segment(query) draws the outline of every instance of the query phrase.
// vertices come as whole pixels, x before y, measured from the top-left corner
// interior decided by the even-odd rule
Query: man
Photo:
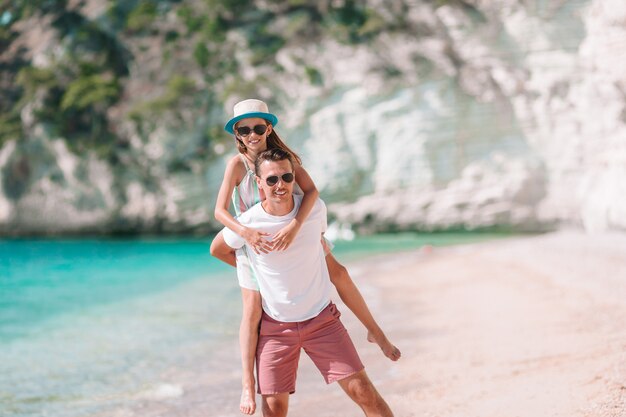
[[[363,410],[367,417],[388,417],[393,415],[387,404],[377,392],[367,375],[347,331],[339,319],[340,313],[330,300],[331,284],[320,239],[326,228],[326,207],[319,199],[290,247],[283,251],[260,253],[249,251],[251,264],[257,278],[262,298],[263,308],[257,352],[258,391],[262,396],[262,408],[264,417],[283,417],[287,415],[289,395],[295,392],[296,373],[301,349],[305,349],[328,383],[337,381],[342,388]],[[258,186],[267,198],[241,215],[238,220],[241,224],[273,235],[293,219],[303,198],[293,194],[294,176],[293,162],[289,153],[278,148],[260,153],[255,163]],[[245,240],[228,229],[224,229],[224,239],[232,250],[213,254],[230,265],[235,265],[235,250],[245,245]]]

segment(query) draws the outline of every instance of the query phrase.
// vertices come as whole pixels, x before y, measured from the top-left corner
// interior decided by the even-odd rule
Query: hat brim
[[[278,118],[274,114],[261,112],[251,112],[249,113],[245,113],[232,118],[228,121],[224,127],[224,130],[229,133],[234,134],[234,125],[239,121],[243,119],[250,118],[262,118],[270,122],[275,127],[278,123]]]

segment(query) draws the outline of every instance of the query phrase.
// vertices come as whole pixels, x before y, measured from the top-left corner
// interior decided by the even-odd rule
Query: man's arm
[[[224,239],[223,232],[219,232],[216,236],[211,244],[210,251],[211,255],[216,258],[236,268],[236,261],[235,250],[226,243]]]

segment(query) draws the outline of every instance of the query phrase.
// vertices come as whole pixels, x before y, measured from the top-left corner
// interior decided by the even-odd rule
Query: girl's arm
[[[243,178],[245,168],[241,165],[242,163],[240,159],[236,157],[231,159],[227,165],[217,199],[214,215],[219,222],[244,238],[253,249],[257,253],[261,252],[266,253],[272,249],[270,242],[264,238],[269,233],[260,232],[242,225],[232,216],[228,210],[230,196],[237,185],[239,179]]]
[[[281,229],[275,236],[272,241],[274,250],[283,250],[288,248],[297,234],[301,226],[310,213],[319,195],[319,193],[313,181],[304,168],[297,163],[294,167],[294,171],[296,182],[302,190],[304,195],[302,201],[295,218],[286,226]]]

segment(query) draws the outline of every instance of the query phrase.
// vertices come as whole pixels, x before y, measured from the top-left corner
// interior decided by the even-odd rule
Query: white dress
[[[260,195],[258,187],[256,183],[256,176],[253,170],[251,170],[244,156],[240,154],[241,159],[246,169],[246,174],[238,185],[233,189],[232,200],[236,215],[239,216],[260,201]],[[252,269],[249,260],[247,252],[247,246],[244,245],[242,248],[236,250],[237,276],[240,287],[249,289],[259,291],[258,282]]]

